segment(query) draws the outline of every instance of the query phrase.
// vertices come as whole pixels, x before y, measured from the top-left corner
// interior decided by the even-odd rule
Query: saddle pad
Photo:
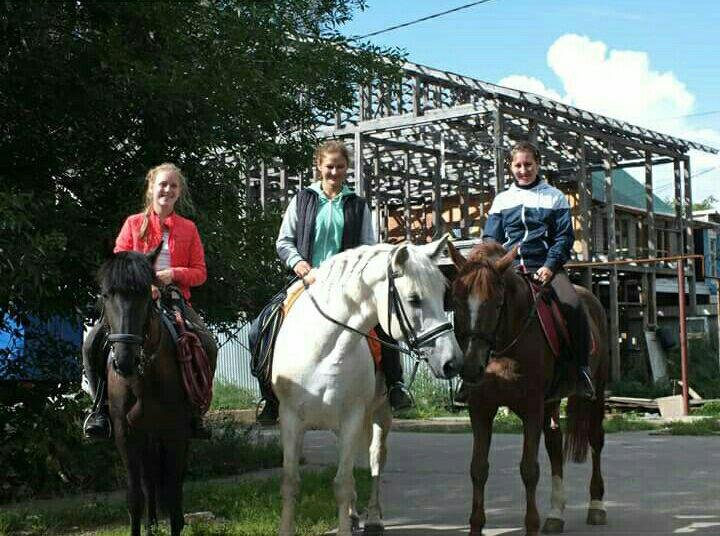
[[[287,296],[282,307],[283,317],[286,317],[293,305],[305,290],[305,288],[302,281],[298,281],[288,289]],[[382,356],[382,345],[376,340],[367,337],[368,346],[376,366],[380,369]],[[374,337],[378,337],[374,328],[368,334]]]
[[[570,336],[567,326],[559,307],[557,301],[553,298],[549,304],[543,296],[537,296],[542,292],[542,288],[531,281],[528,281],[535,300],[537,305],[537,311],[541,326],[547,341],[555,357],[559,357],[563,343],[569,344]],[[590,355],[595,355],[597,351],[597,342],[591,329],[590,335],[591,341]]]

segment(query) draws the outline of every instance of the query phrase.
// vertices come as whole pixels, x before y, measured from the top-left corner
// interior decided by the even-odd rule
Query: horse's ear
[[[404,245],[399,246],[393,255],[391,263],[392,269],[397,272],[402,272],[405,265],[409,258],[409,253],[407,245],[403,244]]]
[[[160,244],[152,251],[147,254],[146,253],[146,257],[152,266],[154,266],[155,262],[161,251],[163,246],[163,241],[161,240]]]
[[[516,245],[512,249],[496,262],[495,266],[498,272],[502,273],[509,268],[512,264],[517,255],[519,247],[520,246]]]
[[[447,247],[448,245],[448,250],[450,257],[458,271],[461,271],[467,262],[466,258],[462,255],[452,242],[448,242]]]
[[[448,243],[450,235],[446,234],[441,238],[431,243],[419,246],[425,255],[426,254],[431,260],[436,260],[437,258],[442,252]]]

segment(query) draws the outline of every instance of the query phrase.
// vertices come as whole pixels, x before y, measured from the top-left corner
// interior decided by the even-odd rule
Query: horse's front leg
[[[486,521],[484,503],[484,489],[487,481],[489,469],[488,456],[491,443],[492,429],[492,424],[497,412],[497,406],[489,407],[481,407],[471,399],[470,412],[471,421],[473,432],[473,454],[471,464],[471,476],[473,487],[472,511],[470,518],[470,535],[475,536],[481,536]]]
[[[295,536],[295,511],[296,501],[300,480],[299,466],[302,448],[304,431],[300,419],[287,404],[280,404],[280,411],[281,437],[283,448],[283,474],[281,487],[282,503],[282,510],[279,529],[280,536]]]
[[[524,436],[522,457],[520,467],[521,476],[526,489],[526,514],[525,518],[526,534],[530,536],[539,534],[540,520],[536,502],[536,490],[539,479],[539,468],[538,459],[539,443],[543,420],[543,399],[529,400],[527,408],[532,408],[525,413],[523,420]]]
[[[559,401],[545,408],[544,423],[543,430],[546,450],[550,459],[552,479],[551,508],[543,527],[543,533],[562,533],[564,529],[564,511],[566,503],[566,497],[563,478],[563,441],[562,432],[559,425]]]
[[[365,443],[361,441],[366,417],[366,408],[357,408],[343,420],[338,433],[338,469],[334,481],[334,488],[338,512],[338,528],[337,535],[342,536],[352,536],[352,526],[350,513],[355,497],[355,483],[353,473],[354,463],[357,452],[356,448],[359,443]]]
[[[381,474],[384,469],[387,457],[387,439],[392,423],[392,415],[389,403],[386,399],[383,404],[377,409],[373,417],[372,434],[372,439],[369,452],[371,477],[371,487],[367,510],[367,516],[364,531],[366,535],[383,534],[384,526],[382,519],[382,509],[380,495]]]

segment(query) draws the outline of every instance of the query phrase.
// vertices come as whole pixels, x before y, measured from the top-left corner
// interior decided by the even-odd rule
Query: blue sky
[[[403,48],[411,61],[493,82],[543,93],[578,106],[720,148],[720,113],[678,118],[692,114],[720,111],[720,2],[716,0],[679,1],[617,0],[492,0],[487,3],[370,38],[375,44]],[[470,0],[369,0],[369,7],[341,30],[347,35],[360,35],[465,4]],[[718,166],[693,182],[695,200],[712,195],[720,199],[720,158],[693,154],[693,171],[698,172]]]

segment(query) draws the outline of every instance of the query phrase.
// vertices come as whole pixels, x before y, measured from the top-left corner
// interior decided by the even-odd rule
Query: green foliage
[[[315,140],[315,128],[352,102],[355,83],[398,72],[395,64],[381,58],[379,52],[394,58],[393,51],[364,46],[350,50],[336,28],[365,6],[363,0],[278,0],[263,2],[224,0],[176,2],[31,2],[8,0],[0,4],[0,72],[4,81],[0,89],[0,162],[0,314],[66,314],[89,303],[96,289],[92,277],[101,260],[110,253],[115,237],[126,215],[140,210],[144,175],[151,166],[174,160],[187,173],[196,211],[188,215],[197,221],[207,252],[210,279],[194,301],[212,324],[236,322],[239,312],[251,317],[279,284],[281,271],[271,244],[277,231],[278,213],[263,215],[246,201],[243,174],[251,164],[280,158],[291,170],[307,166]]]
[[[674,421],[669,423],[664,427],[663,432],[669,435],[694,436],[720,435],[720,419],[707,417],[702,419],[689,421]]]
[[[692,204],[692,209],[693,211],[713,209],[715,204],[717,204],[719,200],[713,195],[711,195],[706,198],[701,201],[702,202],[697,202]]]
[[[606,433],[613,433],[633,431],[645,431],[658,429],[659,424],[651,422],[647,420],[641,419],[638,416],[631,413],[619,414],[607,417],[603,422],[603,426]]]
[[[449,383],[437,381],[427,367],[421,365],[410,388],[412,394],[415,401],[414,407],[400,413],[397,417],[407,419],[421,419],[449,415],[447,408],[449,401]]]
[[[32,498],[53,496],[84,491],[107,491],[125,486],[125,471],[113,442],[89,442],[81,436],[82,417],[88,403],[87,396],[47,396],[55,391],[53,386],[37,385],[31,387],[9,386],[5,393],[12,388],[14,403],[0,406],[0,427],[6,434],[0,446],[0,457],[3,461],[3,470],[0,474],[0,503]],[[228,421],[213,422],[213,439],[209,441],[192,441],[188,460],[188,479],[198,479],[239,474],[256,469],[279,466],[282,460],[281,447],[276,440],[268,441],[258,437],[249,429],[239,427]]]
[[[216,381],[213,387],[213,397],[211,405],[211,410],[242,409],[248,409],[255,408],[257,401],[257,397],[254,392],[249,389],[241,387],[222,381]]]
[[[720,417],[720,401],[714,400],[716,401],[707,402],[702,406],[698,408],[692,409],[691,412],[694,415],[699,415]]]
[[[240,534],[248,536],[261,536],[277,533],[281,504],[278,477],[269,479],[228,482],[198,482],[185,484],[185,511],[210,511],[217,517],[218,521],[211,521],[187,527],[183,533],[195,536]],[[88,531],[100,535],[119,535],[127,533],[127,513],[124,500],[120,495],[102,500],[89,501],[79,498],[54,502],[50,505],[27,507],[0,512],[0,536],[22,533],[32,535]],[[298,535],[310,535],[324,534],[335,526],[337,513],[332,484],[336,469],[329,468],[320,472],[305,472],[302,476],[298,505]],[[368,471],[356,470],[354,475],[360,503],[365,503],[369,494],[370,481]],[[161,528],[161,534],[168,534],[166,526]]]
[[[704,398],[720,398],[720,371],[718,365],[718,353],[711,345],[704,341],[690,339],[688,343],[688,363],[689,385]],[[671,379],[681,379],[681,368],[680,363],[681,359],[679,347],[668,352],[668,373]]]

